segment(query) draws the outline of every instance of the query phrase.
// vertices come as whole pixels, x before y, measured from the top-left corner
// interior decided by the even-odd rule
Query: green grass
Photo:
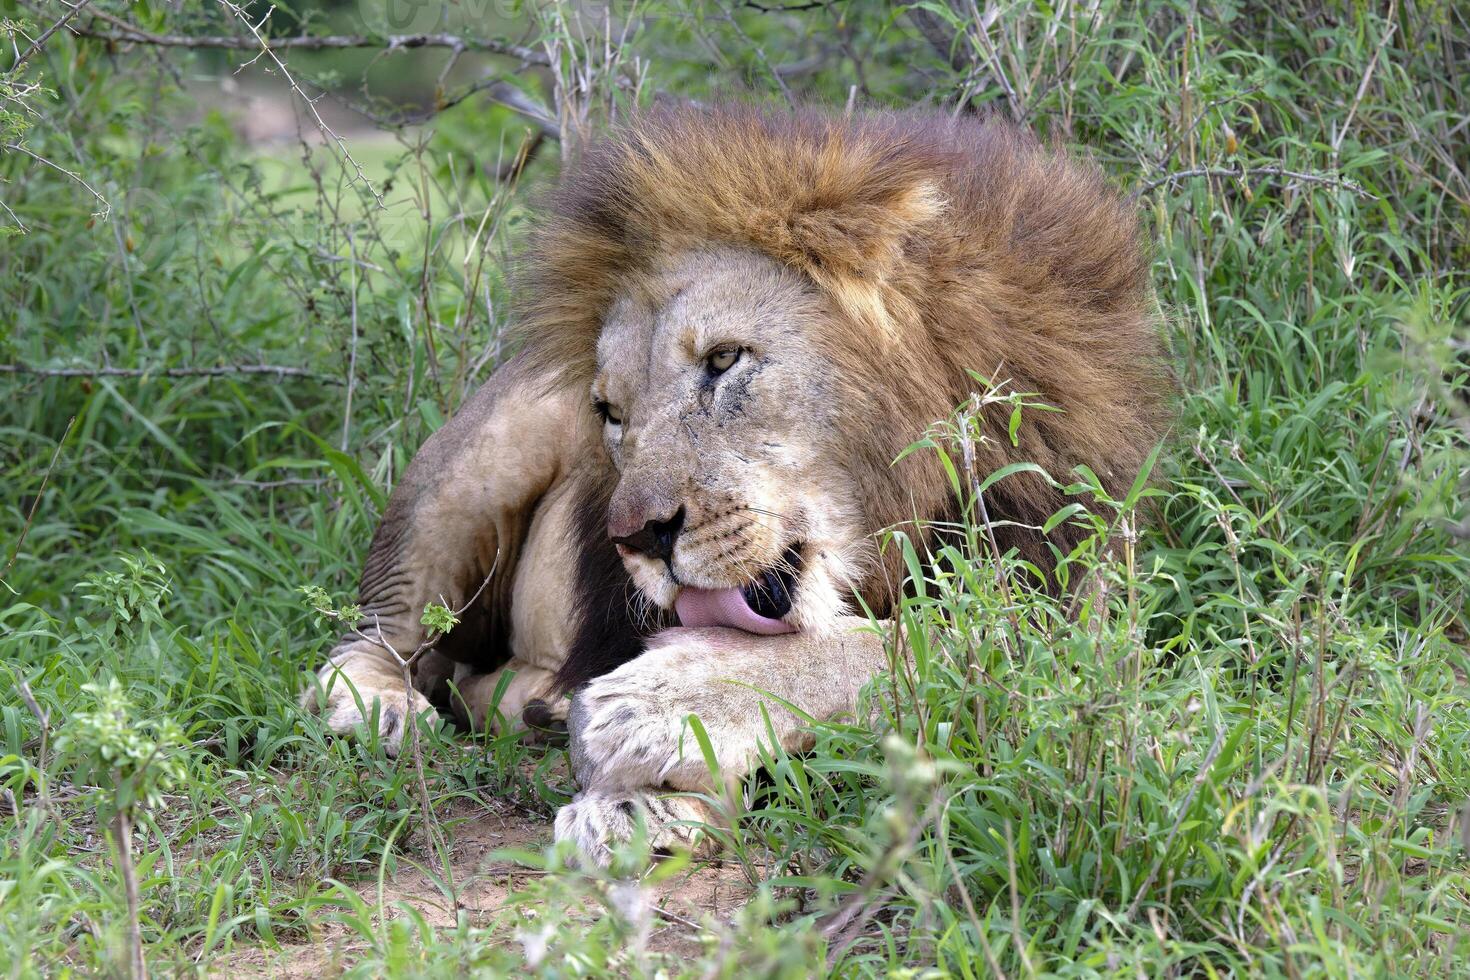
[[[333,637],[300,592],[313,584],[346,601],[385,495],[415,448],[493,368],[508,301],[501,269],[521,238],[534,185],[555,175],[557,145],[546,143],[518,187],[499,187],[483,165],[525,133],[513,114],[468,102],[437,117],[422,148],[389,154],[377,140],[359,156],[392,200],[431,200],[427,224],[413,206],[379,213],[327,153],[255,155],[175,84],[218,64],[175,51],[117,53],[57,34],[16,76],[0,74],[0,133],[81,177],[110,202],[110,216],[78,182],[18,151],[0,151],[0,197],[29,231],[0,239],[0,363],[150,369],[148,377],[0,375],[1,540],[0,658],[0,973],[108,975],[125,970],[126,895],[105,817],[119,788],[96,776],[95,683],[119,679],[129,700],[128,739],[161,739],[179,774],[137,811],[134,846],[146,956],[154,973],[230,972],[242,950],[295,950],[349,937],[354,953],[336,966],[359,975],[702,975],[1207,976],[1461,976],[1469,969],[1470,658],[1467,654],[1470,266],[1470,23],[1453,3],[1219,5],[1102,2],[1098,7],[1007,6],[981,45],[968,15],[924,5],[943,55],[902,9],[856,2],[793,12],[657,3],[608,66],[592,44],[587,116],[595,123],[642,91],[700,98],[737,88],[780,103],[774,71],[800,97],[905,105],[956,100],[1010,113],[1009,86],[1033,129],[1092,151],[1138,205],[1155,248],[1155,282],[1181,382],[1180,420],[1141,497],[1099,506],[1099,533],[1067,566],[1103,586],[1078,615],[1024,588],[973,526],[914,581],[903,615],[917,655],[913,673],[874,687],[887,725],[820,724],[812,754],[775,757],[731,809],[730,862],[753,886],[740,911],[686,927],[699,941],[676,950],[642,941],[651,921],[616,877],[568,870],[565,853],[517,850],[495,859],[521,871],[501,908],[444,922],[378,900],[377,884],[411,872],[456,895],[420,828],[414,770],[369,741],[331,740],[295,699]],[[429,732],[428,790],[451,843],[463,814],[489,807],[546,821],[571,790],[559,749]],[[161,32],[228,33],[228,22],[106,3],[101,8]],[[284,364],[294,376],[167,377],[164,368]],[[1087,498],[1086,474],[1054,474]],[[532,35],[568,29],[543,14]]]

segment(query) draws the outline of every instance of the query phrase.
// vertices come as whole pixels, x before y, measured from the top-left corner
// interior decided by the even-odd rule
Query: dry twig
[[[82,186],[95,198],[101,203],[103,210],[92,214],[95,219],[104,220],[111,214],[111,205],[102,195],[77,173],[73,172],[34,152],[23,144],[11,142],[3,144],[4,149],[21,153],[46,166],[59,172]]]
[[[350,227],[347,231],[349,254],[352,260],[348,267],[350,282],[350,319],[351,333],[347,374],[346,396],[343,416],[340,449],[345,453],[348,447],[352,416],[353,398],[356,382],[358,348],[360,331],[358,305],[360,280],[356,263],[356,249],[354,236]]]
[[[35,769],[42,777],[37,781],[40,807],[44,810],[50,811],[51,801],[49,786],[49,776],[46,772],[46,751],[51,729],[49,722],[49,712],[41,708],[25,678],[18,675],[17,680],[19,691],[23,700],[37,721],[39,728],[39,745],[36,756]]]
[[[352,180],[361,182],[374,199],[379,209],[386,209],[385,202],[366,174],[362,167],[349,151],[344,140],[329,127],[318,111],[316,104],[320,97],[313,98],[304,91],[280,58],[261,29],[275,8],[271,7],[259,22],[253,22],[242,8],[230,0],[217,0],[232,16],[245,26],[260,47],[260,54],[240,67],[237,72],[252,65],[261,57],[268,58],[290,89],[302,99],[324,139],[335,144],[345,163],[353,169]]]
[[[1005,71],[1000,57],[989,35],[989,27],[995,18],[988,19],[983,16],[974,0],[969,0],[973,38],[984,54],[988,63],[986,67],[1001,87],[1006,97],[1013,120],[1019,121],[1025,118],[1025,109],[1022,100]]]

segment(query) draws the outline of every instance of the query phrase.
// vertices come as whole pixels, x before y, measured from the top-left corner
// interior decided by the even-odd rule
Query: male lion
[[[878,558],[879,531],[958,519],[954,497],[935,454],[901,452],[972,393],[975,370],[1062,409],[1028,416],[1018,438],[987,441],[976,450],[983,473],[1022,459],[1062,476],[1085,463],[1114,494],[1130,485],[1166,423],[1167,378],[1136,220],[1091,167],[1049,151],[1009,124],[925,113],[828,114],[731,108],[653,111],[580,155],[563,176],[527,256],[516,354],[421,449],[393,493],[361,576],[362,627],[343,638],[320,673],[328,727],[349,731],[376,699],[384,742],[395,752],[406,728],[399,666],[386,645],[406,655],[423,641],[420,612],[429,601],[469,606],[462,623],[417,664],[414,712],[432,714],[431,702],[481,725],[501,684],[498,717],[543,726],[566,719],[579,796],[557,816],[556,831],[599,857],[641,814],[657,847],[689,840],[687,821],[710,817],[695,799],[668,791],[710,791],[710,773],[685,724],[691,714],[703,721],[725,777],[747,774],[767,733],[761,705],[786,749],[804,745],[802,722],[785,703],[823,720],[853,711],[860,687],[889,661],[856,596],[878,617],[889,616],[903,577]],[[1046,573],[1083,532],[1065,523],[1045,537],[1038,527],[1066,503],[1055,486],[1027,471],[999,481],[986,496],[998,540]],[[987,431],[1006,432],[1005,414],[986,419]]]

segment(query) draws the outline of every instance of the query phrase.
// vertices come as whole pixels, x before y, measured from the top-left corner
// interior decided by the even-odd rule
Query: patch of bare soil
[[[462,801],[453,806],[445,824],[459,907],[474,925],[483,926],[504,906],[509,893],[539,872],[506,862],[496,854],[506,849],[538,849],[552,842],[551,824],[516,811]],[[708,916],[728,921],[750,897],[752,890],[737,865],[695,864],[653,887],[654,928],[648,942],[649,951],[694,954],[700,951],[698,922]],[[323,980],[342,974],[369,948],[362,937],[345,925],[332,923],[316,928],[314,940],[275,948],[242,947],[212,964],[214,976]],[[349,883],[370,906],[386,908],[389,919],[403,915],[401,904],[410,906],[434,927],[453,928],[457,908],[426,871],[401,858],[396,872],[386,877],[380,890],[376,878]]]

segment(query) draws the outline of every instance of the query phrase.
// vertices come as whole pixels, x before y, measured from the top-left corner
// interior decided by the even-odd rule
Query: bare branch
[[[1252,86],[1242,91],[1209,101],[1198,111],[1188,126],[1172,137],[1159,157],[1157,169],[1162,173],[1167,173],[1168,162],[1186,139],[1192,134],[1211,112],[1220,107],[1234,102],[1244,100],[1259,91],[1260,86]]]
[[[915,5],[906,8],[905,13],[934,51],[956,72],[964,71],[968,62],[958,49],[956,34],[939,15],[928,9]]]
[[[1385,19],[1388,26],[1379,41],[1365,69],[1346,117],[1331,141],[1334,162],[1341,148],[1342,143],[1350,129],[1355,116],[1371,82],[1375,69],[1387,44],[1397,30],[1398,24],[1395,18],[1397,0],[1391,0]]]
[[[227,365],[203,367],[149,368],[122,368],[107,366],[79,368],[46,368],[20,364],[0,364],[0,374],[32,375],[42,377],[78,377],[83,378],[106,377],[222,377],[238,375],[256,375],[275,376],[278,381],[288,377],[300,377],[332,384],[342,384],[341,379],[321,374],[302,368],[279,365],[255,364]]]
[[[485,87],[488,96],[497,103],[518,113],[536,124],[544,135],[556,139],[560,139],[560,130],[549,109],[512,85],[502,80]],[[463,101],[463,97],[455,101]]]
[[[517,113],[536,125],[541,133],[554,139],[560,139],[560,129],[550,110],[512,84],[499,77],[490,77],[475,82],[435,105],[432,109],[391,118],[384,121],[388,125],[401,125],[422,122],[463,102],[478,93],[485,93],[489,99]]]
[[[1013,120],[1019,121],[1024,118],[1025,112],[1022,100],[1006,74],[999,55],[988,33],[990,22],[980,12],[974,0],[970,0],[972,36],[986,57],[989,72],[1002,88],[1010,108]]]
[[[256,490],[267,490],[297,487],[319,487],[329,482],[324,478],[285,478],[276,480],[260,481],[237,477],[230,480],[230,485],[241,486]]]
[[[1080,45],[1076,46],[1065,63],[1054,72],[1050,73],[1052,77],[1039,93],[1029,94],[1021,122],[1029,118],[1044,99],[1065,80],[1069,78],[1071,71],[1080,57],[1093,41],[1102,7],[1100,3],[1094,3],[1091,16]]]
[[[349,360],[347,370],[347,389],[343,417],[340,447],[342,452],[347,452],[351,425],[353,397],[356,383],[357,360],[359,337],[359,315],[358,306],[360,278],[356,264],[356,252],[354,236],[350,225],[347,230],[347,237],[350,257],[353,261],[348,267],[350,283],[350,321],[351,331]]]
[[[723,18],[740,38],[754,53],[757,59],[775,81],[787,104],[793,108],[797,105],[797,101],[781,74],[768,60],[762,47],[753,40],[742,28],[730,10],[721,10]]]
[[[35,768],[43,775],[37,780],[38,802],[43,810],[50,811],[52,806],[49,776],[45,774],[47,762],[47,746],[51,736],[50,715],[49,711],[42,709],[27,681],[16,669],[18,690],[27,706],[38,723],[39,737]],[[76,418],[74,416],[68,426],[67,434]],[[62,447],[58,443],[57,456]],[[47,475],[48,479],[51,471],[48,467]],[[57,457],[53,456],[52,467]]]
[[[833,5],[838,0],[817,0],[789,5],[764,5],[753,0],[743,0],[741,6],[759,11],[763,13],[782,13],[801,12],[816,9],[823,9]]]
[[[498,183],[516,183],[526,167],[535,157],[547,139],[545,131],[538,131],[524,141],[513,158],[502,162],[488,171]],[[472,241],[471,250],[480,240],[477,229],[477,235]],[[474,252],[465,256],[465,265],[469,262]],[[480,253],[483,258],[484,253],[483,248]],[[489,207],[485,215],[489,215]]]
[[[525,63],[544,67],[550,64],[545,54],[524,46],[500,40],[439,33],[420,33],[404,35],[308,35],[264,38],[265,47],[274,50],[383,49],[389,51],[420,48],[444,48],[456,51],[474,51],[513,57]],[[150,33],[113,17],[94,12],[94,17],[114,25],[115,30],[104,30],[89,26],[71,28],[72,33],[82,37],[122,44],[137,44],[164,47],[252,51],[261,46],[248,38],[225,35],[164,35]]]

